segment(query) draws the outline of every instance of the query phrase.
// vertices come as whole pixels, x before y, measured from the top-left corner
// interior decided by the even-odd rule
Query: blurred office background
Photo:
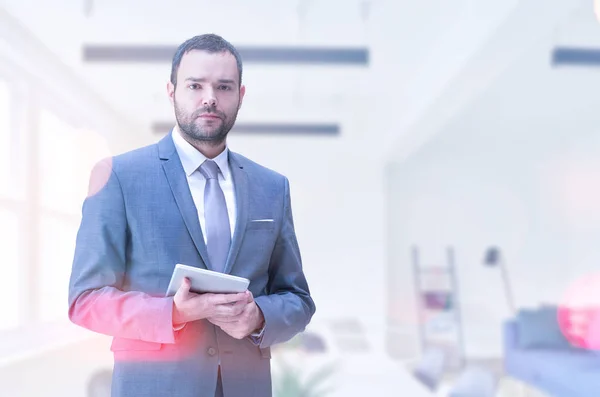
[[[217,32],[242,50],[247,93],[228,147],[290,177],[294,216],[306,274],[318,309],[308,332],[316,338],[302,356],[310,369],[310,355],[320,355],[319,366],[331,358],[356,361],[356,376],[337,379],[332,392],[355,383],[395,385],[391,395],[444,395],[471,364],[494,376],[497,395],[511,396],[529,392],[555,396],[552,386],[535,384],[516,368],[506,368],[506,321],[517,319],[506,296],[512,295],[516,310],[560,306],[576,281],[591,280],[600,271],[600,29],[592,0],[328,0],[178,1],[104,0],[2,0],[0,7],[0,238],[2,281],[0,292],[0,396],[102,396],[102,373],[111,369],[110,339],[72,326],[67,319],[67,289],[75,238],[91,166],[100,158],[155,142],[168,133],[174,119],[166,93],[172,53],[178,44],[199,33]],[[450,276],[448,300],[441,304],[451,316],[440,317],[455,334],[462,363],[454,374],[430,381],[431,392],[416,373],[436,349],[425,343],[431,314],[423,314],[421,272],[428,265],[440,270],[436,277]],[[501,266],[484,265],[489,247],[496,247]],[[590,391],[583,381],[570,396]],[[542,376],[565,369],[540,369]]]

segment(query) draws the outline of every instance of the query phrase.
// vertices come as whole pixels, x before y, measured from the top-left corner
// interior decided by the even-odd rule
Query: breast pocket
[[[247,221],[243,242],[238,258],[239,260],[243,259],[246,270],[251,271],[254,278],[266,274],[270,259],[277,237],[278,227],[275,222],[265,222]]]
[[[260,230],[275,231],[276,227],[276,225],[274,221],[262,221],[252,220],[247,223],[246,231],[256,230]]]

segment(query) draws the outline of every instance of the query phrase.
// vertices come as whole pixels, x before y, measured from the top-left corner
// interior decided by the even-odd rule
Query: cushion
[[[538,349],[542,348],[561,349],[572,349],[574,348],[563,334],[559,326],[557,315],[557,307],[545,306],[538,309],[523,309],[518,312],[516,321],[517,327],[517,344],[520,349]]]
[[[561,350],[553,349],[531,349],[529,350],[512,350],[505,359],[505,365],[507,374],[514,378],[525,382],[548,393],[548,395],[565,397],[597,397],[600,384],[599,372],[600,374],[600,359],[594,354],[582,349]]]

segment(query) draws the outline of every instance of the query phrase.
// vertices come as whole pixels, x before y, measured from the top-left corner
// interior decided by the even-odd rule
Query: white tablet
[[[245,278],[185,265],[181,264],[177,264],[173,272],[166,294],[166,296],[174,296],[186,276],[191,282],[191,291],[197,293],[237,293],[246,291],[249,285],[249,280]]]

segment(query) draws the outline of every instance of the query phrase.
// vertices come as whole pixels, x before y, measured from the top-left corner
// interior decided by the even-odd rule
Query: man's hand
[[[247,298],[241,312],[237,314],[220,313],[207,318],[210,322],[219,327],[226,333],[236,339],[242,339],[259,329],[264,325],[264,317],[262,312],[254,301],[252,293],[249,291],[245,292]]]
[[[173,325],[175,326],[197,320],[216,316],[225,317],[237,316],[241,314],[247,305],[248,297],[248,293],[224,294],[218,294],[210,293],[198,294],[190,292],[191,282],[186,277],[175,295],[173,301]]]

